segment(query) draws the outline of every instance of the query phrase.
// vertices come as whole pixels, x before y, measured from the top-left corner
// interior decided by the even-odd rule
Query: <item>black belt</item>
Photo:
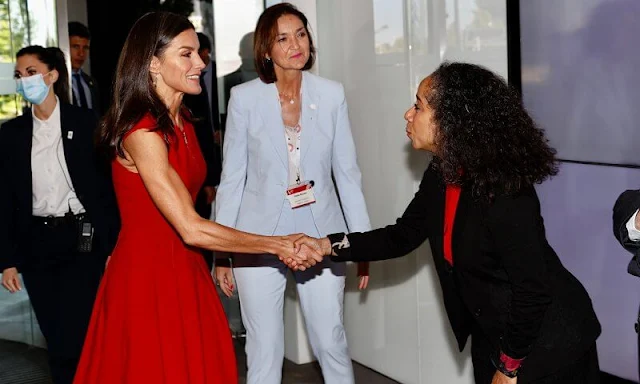
[[[84,213],[76,215],[67,215],[58,217],[52,216],[43,217],[39,216],[32,216],[32,223],[39,225],[43,225],[50,228],[54,228],[62,226],[66,226],[74,224],[84,218]]]

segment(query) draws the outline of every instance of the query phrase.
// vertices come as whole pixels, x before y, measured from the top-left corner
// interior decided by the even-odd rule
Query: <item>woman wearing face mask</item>
[[[216,222],[246,231],[268,235],[301,232],[317,236],[339,231],[364,231],[371,228],[361,185],[361,175],[356,159],[356,152],[349,121],[347,103],[342,85],[309,73],[315,59],[315,50],[305,15],[288,2],[268,7],[259,18],[254,35],[254,57],[259,78],[235,87],[231,91],[224,143],[223,170],[217,196]],[[216,278],[225,294],[231,295],[234,289],[234,273],[241,305],[243,323],[247,331],[246,349],[248,362],[247,383],[252,384],[275,384],[281,381],[284,347],[283,305],[285,292],[287,267],[276,258],[266,255],[258,259],[237,255],[234,259],[233,275],[230,266],[216,266]],[[321,366],[325,383],[354,383],[354,377],[342,319],[345,282],[345,265],[327,260],[308,271],[293,273],[312,349]],[[368,281],[367,263],[361,263],[359,289],[365,289]]]
[[[47,342],[51,374],[55,384],[71,383],[81,351],[93,304],[106,258],[115,244],[119,225],[115,200],[109,176],[97,163],[94,150],[93,134],[97,124],[94,113],[69,104],[68,77],[62,54],[59,49],[30,46],[22,49],[17,53],[15,73],[17,91],[30,106],[24,114],[3,124],[0,130],[0,174],[5,182],[0,190],[0,268],[3,286],[12,293],[23,289],[18,273],[22,273],[22,277],[42,332]]]

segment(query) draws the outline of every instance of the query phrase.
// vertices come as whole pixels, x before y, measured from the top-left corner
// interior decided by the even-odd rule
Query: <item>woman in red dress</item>
[[[121,232],[101,284],[74,383],[156,383],[197,384],[214,383],[231,384],[237,382],[235,355],[226,319],[204,260],[196,248],[247,253],[274,253],[281,258],[295,257],[293,243],[297,236],[273,237],[253,235],[222,226],[200,217],[194,209],[193,201],[204,179],[206,170],[188,113],[182,105],[182,95],[201,93],[199,76],[205,66],[198,54],[199,42],[193,26],[185,17],[170,13],[159,12],[148,14],[139,19],[130,32],[119,58],[112,106],[102,123],[101,142],[113,159],[112,164],[113,179],[122,220]],[[314,260],[303,260],[307,266],[315,264]]]

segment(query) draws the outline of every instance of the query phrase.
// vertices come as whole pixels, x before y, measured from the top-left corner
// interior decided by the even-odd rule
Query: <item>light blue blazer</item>
[[[282,211],[291,208],[285,195],[288,184],[288,155],[278,93],[275,84],[265,84],[259,78],[234,87],[231,91],[223,150],[223,169],[216,199],[216,222],[248,232],[266,235],[273,235]],[[337,232],[358,232],[371,230],[369,218],[361,186],[361,174],[356,159],[356,151],[349,122],[347,104],[342,85],[304,71],[301,89],[301,171],[304,180],[313,180],[316,202],[310,205],[315,226],[321,236]],[[335,187],[331,176],[335,177]]]

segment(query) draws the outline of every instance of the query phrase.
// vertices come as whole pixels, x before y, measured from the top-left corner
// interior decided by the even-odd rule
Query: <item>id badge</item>
[[[286,196],[289,201],[292,208],[296,208],[304,206],[316,202],[313,191],[313,181],[305,181],[298,185],[293,185],[289,186],[286,192]]]

